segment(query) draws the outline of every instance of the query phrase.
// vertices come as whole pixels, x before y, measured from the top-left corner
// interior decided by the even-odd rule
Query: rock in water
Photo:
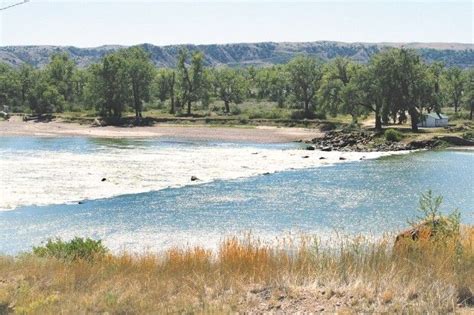
[[[306,149],[307,150],[311,150],[311,151],[316,149],[314,148],[316,147],[309,145],[311,146],[307,146]]]
[[[344,157],[339,157],[339,160],[346,160],[346,158]]]
[[[191,181],[197,181],[200,179],[195,176],[191,176]]]
[[[101,181],[102,182],[103,182],[107,180],[106,178],[102,178]]]

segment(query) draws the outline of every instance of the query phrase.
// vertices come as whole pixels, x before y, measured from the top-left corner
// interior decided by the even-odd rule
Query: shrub
[[[70,260],[70,261],[78,259],[90,260],[102,256],[108,252],[108,249],[104,246],[100,240],[94,240],[89,238],[85,239],[78,237],[76,237],[69,241],[64,241],[59,238],[52,240],[50,238],[44,246],[33,247],[33,253],[38,256],[43,257],[53,257],[64,260]]]
[[[471,131],[468,131],[464,133],[463,132],[462,138],[463,136],[463,139],[469,140],[474,139],[474,131],[470,130]]]
[[[242,112],[243,111],[239,108],[241,107],[236,106],[232,106],[230,110],[231,115],[240,115]]]
[[[428,192],[422,194],[419,201],[419,212],[422,214],[417,219],[429,227],[433,236],[439,238],[447,238],[459,235],[460,221],[460,212],[456,209],[451,213],[447,215],[442,215],[440,209],[443,199],[441,196],[434,197],[431,190],[426,191]],[[411,225],[416,226],[412,221]]]
[[[384,134],[386,140],[389,141],[394,142],[398,142],[403,138],[403,134],[396,130],[392,129],[387,129]]]

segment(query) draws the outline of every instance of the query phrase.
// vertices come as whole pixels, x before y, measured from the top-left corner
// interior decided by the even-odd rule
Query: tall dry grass
[[[107,255],[90,260],[79,260],[68,261],[28,254],[0,258],[0,313],[39,314],[82,314],[86,313],[135,314],[166,313],[228,313],[242,311],[267,312],[316,312],[320,311],[345,313],[366,312],[440,313],[459,312],[472,312],[472,292],[474,288],[474,227],[464,228],[459,237],[433,240],[429,238],[397,245],[395,251],[392,237],[374,242],[361,237],[341,241],[338,246],[323,246],[315,239],[306,237],[299,240],[287,240],[276,246],[266,245],[250,237],[243,239],[231,238],[223,242],[218,250],[214,252],[201,248],[170,250],[160,255],[135,255],[129,254]]]

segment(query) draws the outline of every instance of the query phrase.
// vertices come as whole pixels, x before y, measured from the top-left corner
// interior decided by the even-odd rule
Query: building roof
[[[433,118],[436,119],[448,119],[448,116],[440,113],[431,112],[425,115]]]

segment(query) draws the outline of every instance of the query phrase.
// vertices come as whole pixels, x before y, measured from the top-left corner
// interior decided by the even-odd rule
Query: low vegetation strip
[[[303,237],[297,240],[282,239],[279,245],[270,246],[249,237],[243,239],[231,238],[223,242],[218,250],[214,252],[201,248],[182,249],[176,248],[159,255],[153,254],[134,255],[126,253],[115,255],[108,253],[98,241],[75,239],[71,242],[51,241],[29,253],[13,257],[0,257],[0,313],[46,314],[109,313],[145,314],[162,313],[307,312],[354,313],[358,312],[427,313],[472,312],[474,301],[474,227],[468,226],[460,227],[457,211],[446,217],[439,216],[441,200],[428,193],[420,201],[423,222],[400,234],[396,242],[388,236],[375,242],[362,237],[341,240],[336,246],[326,246],[313,237]]]

